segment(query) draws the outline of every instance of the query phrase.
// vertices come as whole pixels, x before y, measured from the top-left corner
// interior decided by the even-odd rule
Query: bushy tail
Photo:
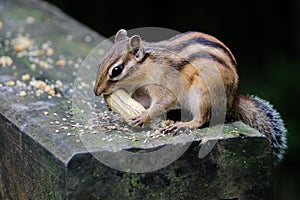
[[[273,150],[274,162],[276,163],[283,159],[283,156],[287,148],[287,144],[286,137],[287,131],[282,120],[280,115],[273,107],[270,103],[264,100],[254,96],[245,97],[244,95],[240,97],[239,107],[238,118],[253,128],[264,134],[269,138],[273,145]]]

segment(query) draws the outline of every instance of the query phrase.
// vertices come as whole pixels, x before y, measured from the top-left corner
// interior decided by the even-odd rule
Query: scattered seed
[[[82,129],[81,128],[78,132],[78,133],[81,137],[84,133],[84,130]]]
[[[39,89],[35,91],[36,96],[39,96],[44,93],[44,91],[40,89]]]
[[[35,18],[31,16],[28,16],[25,20],[26,23],[29,24],[33,24],[35,22]]]
[[[47,56],[53,56],[54,55],[54,51],[53,48],[48,48],[46,52]]]
[[[56,65],[62,67],[66,65],[66,60],[62,59],[56,61]]]
[[[28,74],[24,74],[24,76],[23,74],[21,78],[22,80],[23,81],[29,81],[31,78],[32,77]]]
[[[93,134],[98,133],[98,131],[94,130],[91,132],[89,133]]]
[[[26,49],[25,46],[17,44],[15,45],[14,46],[15,51],[20,52],[25,50]]]
[[[44,90],[46,86],[47,86],[45,82],[41,81],[38,81],[36,86],[38,86],[36,87],[42,90]]]
[[[34,71],[36,70],[36,63],[35,65],[34,63],[30,65],[30,69]]]
[[[49,44],[46,42],[41,45],[41,46],[43,50],[47,50],[49,48]]]
[[[48,93],[48,94],[52,94],[51,93],[54,89],[55,88],[50,85],[46,85],[44,89],[44,91]]]
[[[1,56],[0,59],[0,65],[5,66],[3,67],[10,66],[13,64],[13,61],[11,57],[7,56]]]
[[[71,125],[76,128],[82,127],[83,126],[78,123]]]
[[[24,91],[22,91],[19,93],[20,97],[24,97],[28,94]]]
[[[25,50],[30,47],[34,44],[34,41],[29,39],[28,37],[20,36],[18,37],[13,40],[12,41],[13,45],[14,43],[14,48],[16,52],[20,52]]]
[[[60,80],[56,80],[55,85],[57,87],[62,88],[63,84]]]
[[[26,54],[29,56],[39,56],[44,54],[44,51],[42,50],[33,50],[35,51],[30,51]]]
[[[233,134],[238,134],[240,132],[237,130],[236,130],[229,131]]]
[[[39,65],[42,69],[48,69],[49,68],[49,64],[45,61],[41,61],[40,60]]]
[[[45,53],[44,50],[39,49],[38,51],[37,49],[37,56],[40,56],[44,54]]]
[[[15,81],[11,80],[7,81],[4,83],[6,86],[15,86]]]
[[[16,82],[16,86],[22,88],[26,88],[26,84],[24,82],[17,80]]]

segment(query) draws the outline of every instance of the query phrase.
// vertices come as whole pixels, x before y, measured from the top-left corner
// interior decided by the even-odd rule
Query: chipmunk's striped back
[[[200,32],[188,32],[177,35],[168,40],[156,43],[148,43],[144,42],[145,50],[149,52],[155,52],[156,55],[159,50],[162,57],[165,53],[165,66],[171,66],[177,70],[180,71],[190,64],[194,65],[197,69],[200,64],[198,60],[203,60],[204,62],[211,61],[210,65],[205,64],[207,68],[215,64],[219,67],[223,67],[222,71],[224,70],[228,70],[234,73],[234,76],[237,78],[236,67],[237,64],[235,59],[228,47],[227,47],[220,41],[214,37]],[[239,81],[237,79],[236,78],[235,82]]]
[[[187,55],[188,53],[187,52],[191,53],[193,58],[194,57],[200,53],[201,49],[207,51],[207,54],[211,56],[211,58],[207,57],[208,59],[212,59],[223,64],[227,66],[233,65],[235,66],[236,65],[236,61],[233,55],[229,49],[220,41],[214,37],[211,36],[200,32],[185,32],[187,33],[180,34],[168,40],[167,40],[165,48],[169,49],[172,51],[179,53],[181,55]]]

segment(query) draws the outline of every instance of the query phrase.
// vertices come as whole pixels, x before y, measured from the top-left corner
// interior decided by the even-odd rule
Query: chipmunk
[[[220,41],[214,37],[200,32],[188,32],[177,35],[167,40],[153,43],[143,41],[139,35],[134,35],[128,38],[126,30],[120,29],[115,36],[115,43],[101,61],[98,70],[94,88],[94,92],[97,97],[102,94],[107,95],[119,89],[124,89],[127,93],[136,97],[147,96],[151,101],[146,110],[131,120],[134,126],[141,125],[146,125],[153,117],[166,112],[176,105],[179,105],[183,109],[188,111],[192,114],[193,120],[186,122],[177,122],[167,127],[164,131],[176,131],[182,127],[198,128],[209,121],[212,116],[221,117],[223,113],[227,119],[239,120],[256,129],[267,136],[274,146],[274,157],[281,160],[287,147],[286,142],[286,130],[279,114],[268,102],[257,97],[251,96],[240,96],[239,91],[239,79],[237,71],[237,63],[231,51]]]

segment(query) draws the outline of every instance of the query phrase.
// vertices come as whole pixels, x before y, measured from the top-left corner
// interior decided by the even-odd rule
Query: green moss
[[[33,8],[30,4],[26,4],[26,6],[18,7],[12,7],[12,8],[5,11],[4,12],[3,14],[13,20],[22,20],[22,24],[24,22],[26,17],[29,16],[31,16],[35,18],[36,19],[43,20],[45,19],[45,15],[41,12],[40,11]]]
[[[252,137],[253,138],[245,138],[241,143],[241,140],[236,138],[235,139],[231,139],[230,144],[231,145],[227,145],[227,151],[232,152],[234,152],[238,155],[236,156],[244,157],[255,156],[259,156],[265,152],[265,148],[267,147],[267,143],[265,142],[260,138],[256,138]]]
[[[134,147],[140,147],[141,143],[140,145],[140,141],[134,141],[133,144]]]
[[[125,189],[124,193],[128,199],[136,199],[136,197],[141,196],[142,198],[142,194],[147,192],[144,191],[148,191],[147,188],[147,187],[142,181],[143,178],[145,178],[145,174],[128,173],[124,173],[123,177],[125,182]]]
[[[171,141],[171,140],[170,136],[162,136],[162,138],[161,136],[162,140],[167,141]]]

